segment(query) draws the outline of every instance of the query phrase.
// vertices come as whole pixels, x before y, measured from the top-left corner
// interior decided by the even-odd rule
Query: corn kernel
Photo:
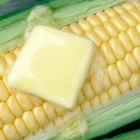
[[[135,88],[139,86],[140,86],[140,74],[138,73],[134,74],[133,74],[129,82],[130,82],[130,84],[131,88]]]
[[[95,32],[99,37],[102,41],[108,41],[110,39],[110,35],[109,34],[103,26],[96,26],[94,29]]]
[[[3,131],[6,136],[8,140],[21,140],[22,139],[19,135],[14,125],[12,124],[8,124],[3,127]]]
[[[91,15],[90,17],[89,15],[86,19],[94,26],[102,25],[102,23],[100,19],[95,15]]]
[[[101,104],[100,101],[100,100],[99,96],[95,96],[91,101],[91,103],[93,107],[98,106]]]
[[[57,115],[54,109],[54,108],[50,103],[44,102],[43,105],[43,107],[46,113],[49,120],[55,120],[57,117]]]
[[[86,98],[86,99],[90,99],[94,97],[95,95],[95,94],[90,83],[88,82],[86,82],[83,87],[83,89],[82,89]]]
[[[133,52],[133,54],[140,68],[140,47],[136,47]]]
[[[125,80],[128,80],[131,76],[131,72],[128,66],[124,60],[120,60],[117,62],[117,66],[122,78]]]
[[[110,36],[115,37],[118,35],[118,31],[114,24],[111,22],[106,22],[104,25],[107,31],[109,32]]]
[[[126,81],[122,80],[119,86],[119,88],[121,92],[122,93],[126,92],[130,90],[130,85],[128,81]]]
[[[112,64],[116,62],[116,59],[110,46],[108,43],[103,43],[101,47],[101,48],[106,59],[108,63],[108,64]]]
[[[134,46],[131,41],[128,35],[126,34],[128,33],[122,32],[121,32],[118,37],[122,43],[127,53],[128,52],[132,52],[132,49],[133,51]]]
[[[42,106],[38,106],[34,108],[33,111],[34,114],[36,119],[40,126],[44,126],[45,125],[48,123],[48,120],[46,116],[45,112]]]
[[[126,53],[125,60],[126,62],[132,72],[135,73],[139,71],[139,68],[135,59],[133,55],[129,53],[127,55]]]
[[[74,33],[81,35],[84,35],[84,31],[83,30],[78,23],[74,23],[70,25],[70,27]]]
[[[21,118],[16,118],[14,124],[16,128],[17,131],[21,137],[25,137],[29,134],[29,130],[26,128],[25,124]]]
[[[119,6],[114,6],[113,9],[120,14],[125,13],[126,12],[125,8],[122,8],[124,7],[117,5]]]
[[[106,74],[103,76],[102,87],[104,90],[108,90],[111,86],[111,82],[109,78],[108,74]]]
[[[110,79],[114,85],[118,85],[120,83],[121,79],[117,66],[114,64],[112,66],[111,64],[108,68],[108,71]]]
[[[79,25],[83,28],[82,29],[86,30],[84,31],[92,30],[93,27],[92,26],[90,22],[88,22],[88,20],[83,19],[79,21]]]
[[[129,36],[132,41],[132,42],[134,45],[135,46],[140,46],[140,35],[136,29],[132,27],[130,27],[127,32]]]
[[[119,96],[120,95],[120,91],[118,87],[116,86],[112,86],[109,91],[109,94],[111,98],[114,98]]]
[[[33,106],[28,96],[22,93],[20,93],[16,95],[16,97],[21,107],[25,110],[29,110],[33,108]]]
[[[98,12],[96,15],[100,18],[100,20],[104,23],[110,20],[109,16],[104,12],[100,11],[102,12]]]
[[[41,98],[34,96],[30,96],[30,98],[34,106],[38,106],[42,104],[43,102]]]
[[[8,98],[7,103],[11,111],[16,117],[20,117],[22,115],[23,111],[24,110],[20,107],[18,102],[15,96],[13,95],[12,95]]]
[[[8,99],[9,95],[8,91],[7,90],[2,81],[1,79],[0,81],[0,100],[2,101],[6,101]]]
[[[118,14],[115,10],[111,8],[107,8],[106,10],[105,8],[105,13],[107,13],[107,15],[111,18],[118,16]]]
[[[100,96],[101,103],[103,104],[109,101],[110,100],[110,96],[109,96],[108,92],[103,92]]]
[[[132,15],[128,13],[125,13],[121,15],[121,16],[128,25],[129,26],[136,26],[137,22],[137,21]]]
[[[111,20],[114,25],[115,25],[118,30],[119,28],[119,31],[126,31],[128,28],[128,26],[124,20],[119,16],[117,17],[111,19]]]
[[[38,130],[38,125],[36,121],[35,117],[32,112],[33,111],[28,111],[24,112],[24,113],[22,117],[23,120],[27,128],[32,132],[34,132]]]
[[[117,59],[121,59],[124,58],[125,54],[125,50],[121,42],[118,38],[113,38],[110,40],[110,44],[113,51]]]
[[[99,37],[95,32],[91,30],[91,31],[86,32],[86,36],[90,38],[95,44],[97,47],[100,47],[101,43],[101,41]]]
[[[14,117],[10,110],[9,110],[8,106],[5,102],[1,102],[0,105],[0,116],[1,120],[5,123],[10,123],[14,121]]]

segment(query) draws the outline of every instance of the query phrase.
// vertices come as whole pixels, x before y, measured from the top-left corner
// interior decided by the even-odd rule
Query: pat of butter
[[[8,76],[7,83],[8,81],[9,86],[15,89],[33,94],[38,96],[44,99],[58,104],[67,108],[71,108],[75,105],[78,94],[86,78],[88,71],[89,67],[91,63],[94,52],[95,47],[92,42],[92,41],[83,37],[55,29],[49,27],[43,26],[37,26],[32,32],[29,38],[23,47],[20,54],[12,68]]]

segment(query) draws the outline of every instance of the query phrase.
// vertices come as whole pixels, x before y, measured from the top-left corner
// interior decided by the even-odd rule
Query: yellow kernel
[[[0,58],[0,76],[1,78],[4,74],[6,69],[6,63],[4,59]]]
[[[111,8],[107,8],[106,10],[105,8],[105,13],[107,13],[107,15],[111,18],[118,16],[118,14],[115,10]]]
[[[16,97],[21,107],[25,110],[29,110],[33,108],[33,106],[28,96],[24,94],[20,93],[16,95]]]
[[[109,96],[108,92],[104,92],[100,95],[100,99],[102,104],[106,103],[110,100],[110,96]]]
[[[0,139],[3,140],[7,140],[7,139],[5,135],[1,129],[0,130]]]
[[[100,84],[96,81],[93,80],[95,79],[91,79],[91,83],[94,91],[96,95],[97,94],[98,95],[102,93],[103,91],[103,90]]]
[[[112,64],[116,62],[116,59],[110,46],[108,43],[103,43],[101,47],[101,48],[106,59],[108,63],[108,64]]]
[[[97,33],[97,34],[102,41],[108,41],[110,39],[110,35],[109,34],[103,26],[96,26],[94,29],[95,33]]]
[[[129,11],[129,10],[136,9],[136,7],[131,3],[130,3],[126,2],[128,3],[123,3],[122,5],[125,9]]]
[[[95,95],[95,94],[90,83],[91,82],[86,82],[83,87],[82,89],[86,98],[86,99],[90,99],[94,97]]]
[[[102,23],[100,19],[97,17],[99,16],[93,15],[89,16],[86,18],[93,26],[103,25],[102,24]]]
[[[111,19],[112,23],[116,26],[119,31],[126,31],[128,27],[128,26],[124,20],[119,16],[120,17],[116,17]]]
[[[42,105],[46,113],[49,120],[55,120],[57,117],[57,115],[54,108],[50,103],[46,102],[44,102],[43,105]]]
[[[85,100],[83,104],[81,106],[82,110],[85,111],[91,108],[91,105],[89,101],[87,100]]]
[[[132,15],[128,13],[125,13],[120,16],[124,19],[124,21],[130,26],[136,26],[137,22],[137,21]]]
[[[38,106],[34,108],[33,111],[34,114],[36,119],[40,126],[43,126],[47,124],[48,122],[48,118],[47,120],[46,114],[42,106]]]
[[[114,98],[120,95],[120,91],[118,87],[116,86],[112,86],[109,91],[109,94],[111,98]]]
[[[100,100],[99,96],[95,96],[91,101],[92,106],[94,107],[95,106],[99,106],[100,104]]]
[[[78,23],[74,23],[70,25],[70,27],[74,33],[78,34],[79,35],[84,35],[84,31],[83,30]]]
[[[139,68],[135,59],[133,55],[128,53],[127,55],[126,53],[125,60],[131,71],[135,73],[139,71]]]
[[[140,34],[140,22],[136,27],[136,28]]]
[[[132,42],[134,45],[135,46],[140,46],[140,35],[136,29],[137,28],[130,27],[127,32],[129,36],[132,41]]]
[[[5,86],[4,85],[3,81],[1,79],[0,81],[0,101],[6,101],[8,99],[9,95],[9,94]]]
[[[109,32],[110,36],[114,37],[118,35],[118,31],[114,24],[110,22],[106,22],[104,25],[107,31]]]
[[[124,13],[125,12],[126,12],[125,8],[123,8],[123,7],[119,5],[112,8],[120,14]]]
[[[27,128],[32,132],[34,132],[38,130],[38,125],[36,121],[35,116],[34,116],[32,111],[27,111],[26,113],[25,111],[22,117],[23,120]]]
[[[130,85],[132,89],[140,86],[140,74],[138,73],[134,74],[133,74],[130,80],[129,79]]]
[[[104,90],[108,90],[111,86],[111,82],[107,74],[106,73],[103,77],[103,79],[102,86]]]
[[[136,47],[133,52],[133,54],[140,68],[140,47]]]
[[[137,21],[140,22],[140,10],[136,9],[135,9],[131,11],[130,12],[130,13],[133,17],[134,15],[134,19],[135,17]]]
[[[30,98],[34,106],[38,106],[42,104],[43,102],[41,98],[34,96],[30,96]]]
[[[114,64],[113,65],[109,65],[108,69],[108,73],[111,81],[112,81],[113,84],[118,85],[120,83],[121,79],[117,66]]]
[[[24,110],[20,107],[18,102],[15,96],[13,95],[12,95],[8,98],[7,103],[11,111],[16,117],[20,117],[22,115],[23,111]]]
[[[71,28],[68,26],[64,26],[66,27],[62,27],[61,30],[64,31],[69,32],[73,32]]]
[[[16,118],[14,124],[16,128],[17,131],[21,137],[25,137],[29,134],[29,130],[26,128],[25,124],[21,118]]]
[[[12,124],[8,124],[3,127],[3,131],[6,136],[8,140],[21,140],[22,139],[19,135],[14,125]]]
[[[109,43],[110,43],[112,49],[117,59],[122,59],[125,55],[125,50],[121,42],[118,38],[112,38]]]
[[[80,93],[78,99],[78,104],[82,104],[84,102],[85,98],[83,95],[83,94],[80,90]]]
[[[121,32],[118,37],[121,41],[127,53],[128,52],[132,52],[132,51],[134,47],[134,46],[131,41],[129,37],[126,33],[127,32]]]
[[[128,81],[122,80],[119,86],[119,88],[121,92],[122,93],[126,92],[130,90],[130,85]]]
[[[7,105],[5,102],[1,102],[0,105],[0,116],[1,120],[5,123],[9,123],[13,122],[14,118],[13,114],[12,114]]]
[[[16,58],[15,55],[14,55],[11,53],[7,53],[4,57],[5,60],[8,65],[9,66],[13,64]]]
[[[101,41],[99,37],[95,32],[91,30],[91,31],[86,32],[86,36],[90,38],[95,44],[97,47],[100,47],[101,43]]]
[[[100,18],[100,20],[104,23],[110,20],[109,16],[104,12],[102,11],[100,13],[99,11],[96,15]]]
[[[93,27],[89,21],[84,19],[83,19],[79,21],[79,24],[82,28],[83,29],[86,31],[88,30],[92,30],[92,26]]]
[[[122,78],[125,80],[128,80],[131,76],[131,72],[128,66],[124,60],[121,60],[117,61],[117,66]]]

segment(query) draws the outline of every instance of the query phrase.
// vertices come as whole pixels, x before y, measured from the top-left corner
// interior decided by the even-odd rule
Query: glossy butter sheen
[[[91,40],[69,33],[48,27],[44,26],[37,26],[32,32],[29,38],[23,47],[20,54],[10,72],[8,76],[7,83],[8,81],[9,86],[15,89],[30,93],[38,96],[44,99],[68,108],[72,108],[75,105],[78,94],[86,78],[87,73],[93,57],[93,54],[97,51]]]

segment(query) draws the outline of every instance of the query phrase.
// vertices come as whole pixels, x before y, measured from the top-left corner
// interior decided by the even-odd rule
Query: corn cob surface
[[[105,103],[113,99],[130,90],[140,86],[140,5],[137,3],[123,3],[123,4],[113,7],[89,16],[77,22],[67,26],[63,27],[62,30],[70,32],[90,38],[94,42],[97,47],[97,53],[93,60],[88,76],[83,86],[78,99],[76,108],[72,110],[66,110],[60,107],[56,106],[37,97],[19,93],[9,88],[6,82],[6,78],[9,70],[16,59],[17,58],[21,48],[17,48],[9,52],[2,54],[0,58],[0,125],[0,140],[15,140],[22,139],[30,135],[35,135],[36,133],[46,129],[56,124],[70,112],[77,110],[81,112],[94,107]]]

